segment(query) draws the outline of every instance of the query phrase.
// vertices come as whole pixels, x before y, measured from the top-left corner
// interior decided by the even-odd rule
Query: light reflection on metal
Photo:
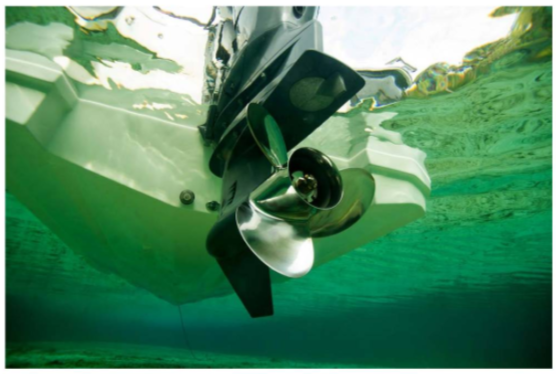
[[[277,218],[289,220],[306,220],[318,210],[331,209],[340,202],[342,195],[342,181],[339,171],[331,160],[321,152],[311,148],[300,148],[293,153],[288,163],[288,169],[280,169],[253,191],[250,196],[251,201],[262,211]],[[305,178],[315,180],[316,189],[307,195],[306,188],[301,185],[298,172]]]
[[[341,171],[341,175],[344,186],[343,197],[340,203],[332,209],[319,211],[309,219],[309,226],[311,237],[323,237],[332,235],[345,230],[357,222],[364,214],[373,201],[375,190],[375,181],[371,174],[366,170],[359,168],[346,169]]]
[[[318,150],[310,148],[300,148],[294,151],[288,161],[284,140],[278,125],[270,114],[260,104],[250,104],[248,108],[248,126],[257,144],[270,163],[275,167],[275,172],[249,195],[249,200],[236,209],[236,221],[240,234],[251,251],[267,266],[280,274],[290,277],[300,277],[309,272],[313,265],[314,255],[312,237],[321,237],[338,233],[350,227],[362,217],[374,198],[375,185],[373,177],[363,169],[348,169],[340,172],[330,158]]]
[[[300,277],[308,273],[313,266],[314,256],[313,243],[307,226],[304,221],[291,221],[279,220],[260,211],[251,201],[242,205],[236,210],[236,218],[240,234],[256,256],[271,269],[285,276],[295,278]]]

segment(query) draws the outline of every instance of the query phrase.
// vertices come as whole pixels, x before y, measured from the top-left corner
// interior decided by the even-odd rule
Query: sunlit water
[[[318,268],[307,277],[274,286],[276,316],[260,320],[249,320],[235,294],[182,306],[185,330],[184,337],[177,308],[113,275],[99,272],[70,250],[10,194],[6,193],[7,364],[19,367],[182,367],[551,367],[552,335],[552,38],[551,9],[529,9],[522,12],[508,38],[470,53],[463,66],[437,65],[421,74],[402,102],[369,111],[376,104],[370,99],[348,113],[335,115],[334,136],[349,139],[355,148],[367,139],[365,115],[384,114],[383,128],[401,133],[404,143],[425,151],[433,189],[424,218]],[[7,29],[29,22],[43,26],[55,21],[68,26],[77,36],[58,48],[89,74],[75,73],[74,79],[86,77],[98,80],[78,83],[91,99],[102,100],[108,87],[121,105],[164,118],[201,124],[205,111],[185,92],[177,93],[155,88],[134,89],[107,79],[103,82],[86,50],[108,60],[129,59],[134,49],[136,71],[155,69],[179,75],[171,61],[157,58],[146,48],[118,34],[115,29],[84,33],[66,9],[33,10],[8,8]],[[126,44],[128,55],[111,55],[116,49],[98,47],[112,43]],[[321,128],[311,140],[315,146],[326,142],[328,127]]]

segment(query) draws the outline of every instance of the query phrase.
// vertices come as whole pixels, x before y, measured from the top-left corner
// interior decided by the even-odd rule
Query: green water
[[[451,93],[429,85],[431,74],[421,75],[421,95],[411,94],[404,101],[372,111],[397,113],[381,126],[402,134],[404,143],[427,152],[426,166],[432,180],[432,192],[425,217],[312,271],[307,277],[274,286],[275,317],[257,320],[248,319],[235,294],[181,306],[186,334],[185,340],[177,308],[111,274],[100,273],[64,245],[8,191],[6,197],[7,366],[20,367],[516,367],[552,367],[552,55],[546,51],[552,40],[551,9],[540,9],[528,14],[533,26],[501,46],[492,46],[487,66],[473,65],[479,73],[460,84],[447,75],[458,67],[444,70]],[[340,115],[350,120],[335,131],[336,136],[353,138],[353,147],[366,139],[364,115],[368,105]],[[33,12],[7,9],[7,26],[33,18]],[[54,10],[53,19],[68,11]]]

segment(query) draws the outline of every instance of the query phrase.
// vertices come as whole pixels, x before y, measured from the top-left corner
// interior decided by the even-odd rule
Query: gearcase
[[[211,172],[223,179],[220,217],[208,236],[207,249],[215,258],[252,318],[273,315],[270,270],[291,278],[301,277],[309,272],[314,262],[313,238],[333,235],[346,229],[359,220],[372,202],[375,188],[372,174],[361,168],[352,168],[340,171],[327,155],[313,148],[297,146],[362,88],[366,82],[356,71],[322,52],[321,27],[314,17],[317,9],[300,7],[279,7],[275,8],[243,8],[235,13],[242,13],[227,27],[229,20],[218,26],[217,40],[231,40],[231,53],[214,53],[226,57],[213,63],[226,72],[224,81],[215,84],[222,89],[212,91],[210,116],[202,129],[205,141],[217,143],[210,161]],[[251,37],[240,50],[233,50],[241,36],[228,30],[242,30]],[[256,12],[256,23],[247,18],[250,13]],[[225,45],[213,47],[218,51],[227,50]],[[216,72],[217,79],[221,79],[223,72]]]

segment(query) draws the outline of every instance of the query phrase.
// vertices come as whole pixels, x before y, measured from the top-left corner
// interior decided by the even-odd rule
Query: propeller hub
[[[274,167],[274,173],[251,192],[249,199],[236,209],[236,220],[239,233],[251,251],[268,267],[283,275],[290,277],[299,277],[304,275],[313,267],[314,253],[312,237],[327,236],[344,230],[358,221],[370,204],[374,195],[374,180],[368,172],[362,169],[350,169],[340,173],[332,159],[316,149],[305,147],[295,149],[288,160],[287,149],[279,126],[261,104],[250,104],[248,108],[248,124],[250,131],[263,154]],[[344,197],[343,175],[348,178],[348,195]],[[341,85],[324,85],[323,92],[327,90],[341,89]]]
[[[294,172],[293,175],[293,184],[295,188],[307,201],[311,202],[317,197],[318,185],[317,179],[311,174],[300,172]]]

